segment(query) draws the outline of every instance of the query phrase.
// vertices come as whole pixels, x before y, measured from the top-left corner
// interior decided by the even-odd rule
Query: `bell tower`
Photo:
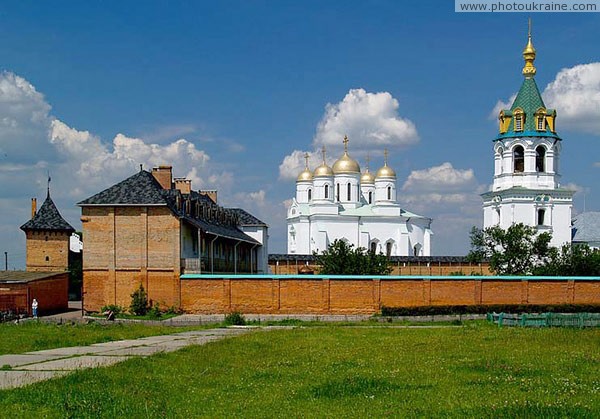
[[[494,161],[494,175],[491,191],[483,194],[484,228],[497,225],[505,229],[516,222],[536,227],[540,233],[546,231],[552,234],[552,245],[560,246],[571,241],[571,214],[573,191],[562,188],[560,184],[559,159],[563,141],[556,132],[556,111],[545,106],[535,80],[536,69],[534,62],[537,54],[532,41],[530,21],[527,45],[523,51],[525,64],[522,70],[524,80],[510,109],[502,110],[499,115],[499,133],[493,141]]]

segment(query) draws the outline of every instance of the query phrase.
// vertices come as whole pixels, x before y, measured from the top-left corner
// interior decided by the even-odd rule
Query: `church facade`
[[[562,146],[562,140],[556,132],[556,111],[545,106],[534,78],[536,71],[534,64],[536,51],[533,46],[530,33],[523,54],[525,65],[523,69],[524,81],[510,109],[502,110],[499,115],[499,133],[494,140],[494,174],[492,190],[483,194],[484,227],[499,226],[504,230],[516,222],[535,227],[539,232],[548,232],[552,234],[551,245],[558,247],[571,242],[571,219],[572,199],[574,191],[561,187],[560,182],[559,162]]]
[[[307,155],[305,169],[298,175],[296,183],[296,194],[287,212],[287,244],[288,254],[307,255],[324,251],[336,239],[344,240],[356,247],[361,247],[390,256],[430,256],[431,232],[430,228],[432,219],[412,213],[402,208],[397,199],[395,171],[387,165],[387,151],[384,164],[374,175],[368,168],[362,173],[359,163],[348,155],[348,141],[347,136],[344,140],[344,153],[331,167],[327,165],[324,147],[322,164],[313,170],[309,168]]]

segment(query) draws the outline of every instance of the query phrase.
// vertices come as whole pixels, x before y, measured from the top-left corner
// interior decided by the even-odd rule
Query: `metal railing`
[[[492,313],[488,313],[487,316],[488,321],[491,321],[500,327],[505,326],[536,327],[569,327],[573,328],[596,327],[600,327],[600,313],[574,313],[570,314],[562,313],[537,313],[530,314]]]

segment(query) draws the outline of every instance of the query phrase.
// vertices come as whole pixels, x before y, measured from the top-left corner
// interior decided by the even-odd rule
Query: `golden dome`
[[[375,176],[368,170],[370,169],[366,169],[366,170],[361,177],[361,184],[373,184],[375,180]]]
[[[297,178],[297,182],[306,181],[312,181],[313,177],[312,173],[309,168],[308,165],[309,154],[305,152],[305,169],[299,174]]]
[[[388,151],[384,149],[384,166],[382,167],[377,171],[376,178],[396,178],[396,174],[394,170],[390,167],[387,164]]]
[[[323,159],[322,164],[315,169],[314,174],[315,177],[330,177],[334,174],[332,168],[327,165],[326,160],[326,153],[325,146],[323,146],[322,149],[322,157]]]
[[[306,168],[298,175],[297,180],[297,182],[304,181],[311,181],[313,180],[313,176],[311,171],[307,168]]]
[[[333,171],[335,174],[348,173],[360,173],[360,167],[357,161],[353,159],[345,152],[343,156],[334,163],[333,167]]]
[[[325,163],[323,163],[315,169],[314,174],[315,177],[330,177],[334,175],[333,170]]]
[[[346,135],[344,138],[344,155],[335,162],[333,166],[333,171],[335,174],[350,173],[360,173],[360,167],[357,161],[353,159],[348,155],[347,147],[348,139]]]

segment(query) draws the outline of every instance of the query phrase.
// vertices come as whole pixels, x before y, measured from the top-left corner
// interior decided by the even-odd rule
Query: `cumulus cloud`
[[[449,192],[465,190],[473,190],[476,182],[473,170],[469,169],[463,170],[454,168],[451,163],[447,162],[440,165],[421,170],[412,171],[403,185],[402,189],[406,191],[434,192],[439,191],[444,191],[446,195],[450,196]]]
[[[600,62],[594,62],[563,69],[558,73],[554,81],[548,84],[543,93],[544,100],[547,106],[557,109],[559,124],[573,130],[596,134],[600,133]]]
[[[360,88],[350,90],[340,102],[326,105],[324,114],[317,126],[315,135],[312,142],[313,151],[308,151],[310,156],[309,165],[312,169],[321,163],[322,159],[320,149],[324,145],[328,151],[328,164],[332,164],[343,148],[343,139],[346,134],[350,141],[349,147],[351,155],[355,157],[364,156],[368,152],[372,153],[383,152],[383,148],[396,149],[415,144],[419,141],[417,130],[413,122],[399,115],[399,102],[388,92],[371,93]],[[280,179],[295,179],[305,166],[304,155],[307,151],[295,150],[285,157],[279,167]]]

